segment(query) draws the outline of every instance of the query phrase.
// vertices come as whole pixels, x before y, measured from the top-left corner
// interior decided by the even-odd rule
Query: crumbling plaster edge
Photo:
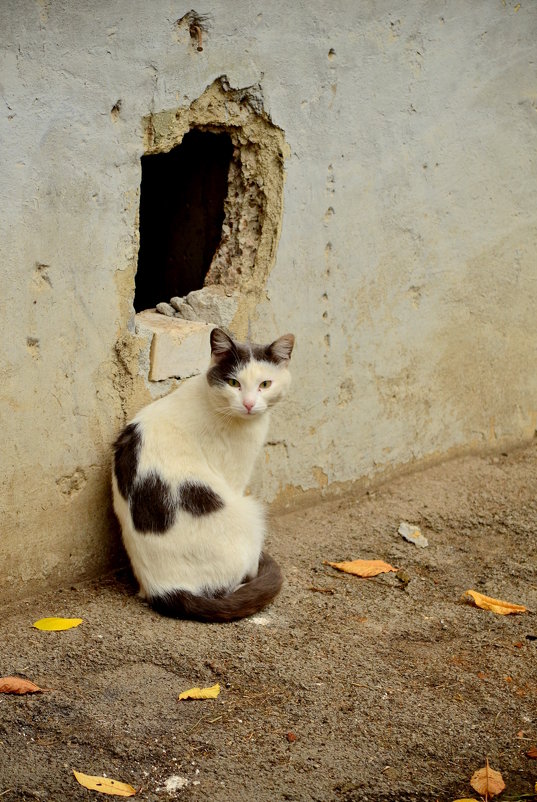
[[[238,296],[238,306],[232,322],[232,330],[240,337],[247,333],[249,320],[255,318],[257,305],[268,298],[266,289],[267,281],[276,260],[276,254],[282,227],[285,174],[284,161],[290,154],[290,149],[286,142],[283,130],[273,123],[262,107],[262,94],[259,86],[236,89],[230,86],[227,76],[221,75],[210,84],[199,97],[186,106],[151,113],[144,118],[144,154],[165,153],[180,144],[185,134],[192,128],[199,128],[203,130],[222,130],[228,132],[236,144],[245,145],[249,143],[258,147],[258,182],[265,200],[257,249],[252,270],[242,272],[236,291]],[[217,249],[211,269],[220,254]]]
[[[208,360],[209,335],[213,325],[202,322],[166,317],[153,310],[145,310],[135,315],[135,332],[138,337],[145,339],[145,346],[140,353],[139,364],[140,370],[148,379],[149,386],[159,384],[158,395],[163,390],[171,389],[173,385],[169,384],[169,380],[183,380],[199,374],[207,370]],[[165,386],[162,382],[168,382]]]

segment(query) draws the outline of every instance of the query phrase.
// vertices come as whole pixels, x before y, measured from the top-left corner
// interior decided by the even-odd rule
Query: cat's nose
[[[243,405],[249,413],[253,407],[255,403],[256,402],[249,399],[244,399],[243,401]]]

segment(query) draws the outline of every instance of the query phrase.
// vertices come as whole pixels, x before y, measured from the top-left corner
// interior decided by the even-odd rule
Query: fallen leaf
[[[531,759],[537,759],[537,746],[533,746],[526,752],[526,756]]]
[[[476,802],[478,801],[474,799],[476,798],[462,798],[452,801],[455,802]]]
[[[501,793],[506,787],[500,772],[495,770],[490,767],[488,757],[486,761],[486,766],[476,771],[472,776],[470,783],[477,792],[486,798],[494,796]]]
[[[103,777],[87,775],[81,772],[73,770],[73,773],[78,783],[88,789],[97,791],[104,794],[126,797],[130,797],[136,795],[136,790],[128,784],[111,779]]]
[[[32,682],[15,676],[9,676],[0,678],[0,693],[8,693],[21,695],[31,693],[40,693],[44,690]]]
[[[220,692],[220,685],[217,683],[211,687],[203,688],[195,687],[180,693],[177,699],[181,700],[196,699],[194,700],[212,699],[217,698]]]
[[[521,605],[516,604],[489,597],[473,590],[469,590],[463,595],[464,600],[469,602],[482,609],[494,612],[494,613],[504,615],[522,613],[526,612],[527,608]],[[472,599],[467,599],[469,595]]]
[[[296,741],[297,740],[297,736],[292,732],[288,732],[286,735],[287,740],[291,743]]]
[[[413,543],[420,548],[424,548],[428,546],[428,541],[419,528],[406,522],[401,522],[397,532],[407,541]]]
[[[33,627],[42,631],[61,631],[70,629],[79,626],[84,620],[80,618],[66,618],[50,617],[48,618],[43,618],[33,623]]]
[[[379,560],[364,560],[358,559],[353,561],[333,562],[323,560],[323,564],[328,565],[338,570],[364,578],[377,576],[382,573],[395,572],[398,570],[386,562]]]

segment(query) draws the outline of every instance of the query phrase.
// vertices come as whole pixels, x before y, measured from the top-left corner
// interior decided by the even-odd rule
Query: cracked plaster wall
[[[146,118],[181,108],[202,115],[200,101],[223,75],[232,91],[256,86],[259,110],[286,139],[284,188],[273,193],[276,234],[267,244],[255,283],[245,284],[234,326],[244,335],[249,317],[258,340],[292,330],[297,335],[292,395],[276,414],[254,486],[267,500],[296,501],[307,491],[333,492],[404,466],[464,450],[521,442],[533,435],[537,416],[537,379],[535,374],[537,213],[535,202],[537,126],[537,6],[522,2],[409,2],[259,3],[223,0],[200,10],[212,16],[200,51],[180,18],[186,11],[161,0],[63,3],[5,0],[0,9],[2,192],[2,288],[0,303],[4,332],[0,390],[3,426],[0,578],[5,594],[21,592],[24,580],[63,581],[104,570],[115,550],[116,531],[110,510],[109,477],[110,445],[126,417],[174,382],[147,383],[149,338],[134,331],[133,303],[141,156],[149,147]]]

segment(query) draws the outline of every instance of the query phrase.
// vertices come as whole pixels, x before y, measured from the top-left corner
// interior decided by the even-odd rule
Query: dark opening
[[[224,203],[228,189],[228,174],[233,148],[230,136],[226,133],[211,133],[194,129],[185,135],[181,143],[168,153],[143,156],[140,207],[140,240],[134,307],[137,312],[154,306],[175,296],[183,296],[194,290],[201,289],[215,252],[220,242],[224,217]]]

